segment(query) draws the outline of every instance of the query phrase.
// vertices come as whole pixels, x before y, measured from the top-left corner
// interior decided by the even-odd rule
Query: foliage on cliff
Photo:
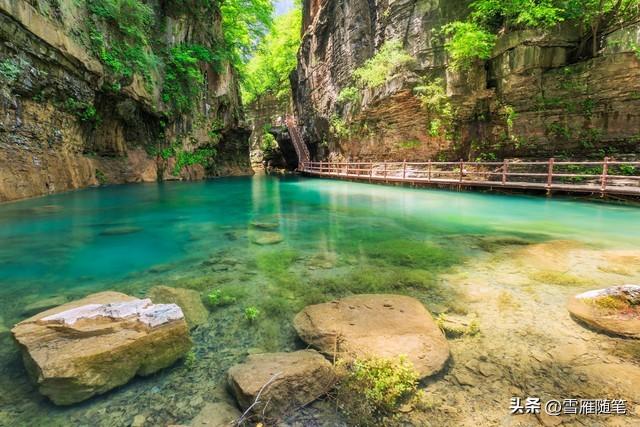
[[[471,12],[467,20],[449,23],[443,27],[443,33],[447,38],[446,47],[452,61],[452,65],[457,68],[469,68],[476,59],[487,59],[490,55],[497,37],[513,30],[531,28],[548,28],[566,21],[578,27],[585,42],[590,41],[589,55],[596,56],[599,47],[598,38],[606,30],[634,17],[640,16],[640,0],[542,0],[538,1],[526,0],[474,0],[470,5]],[[583,48],[579,54],[586,55],[587,51]]]
[[[242,83],[243,101],[248,104],[252,102],[263,93],[272,92],[278,100],[285,99],[289,96],[290,90],[289,75],[295,69],[297,62],[296,56],[300,43],[300,31],[302,15],[299,3],[295,8],[287,13],[275,18],[271,32],[259,43],[256,54],[249,61],[246,66],[246,71]]]
[[[226,0],[222,3],[221,10],[223,19],[224,41],[230,53],[231,60],[234,66],[241,74],[241,76],[245,76],[245,65],[254,52],[256,46],[256,42],[264,38],[272,27],[273,17],[273,5],[271,0]]]

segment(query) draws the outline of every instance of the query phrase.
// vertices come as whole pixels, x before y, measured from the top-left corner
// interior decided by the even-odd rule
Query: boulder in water
[[[267,353],[250,355],[244,363],[232,367],[228,373],[229,385],[241,408],[245,410],[258,401],[251,409],[252,413],[272,421],[279,419],[284,415],[315,400],[328,392],[334,384],[336,377],[332,366],[321,354],[314,350],[304,350],[288,353]]]
[[[22,351],[25,367],[41,393],[59,405],[67,405],[82,401],[126,383],[136,375],[149,375],[172,364],[187,353],[192,344],[181,308],[174,304],[153,304],[149,299],[137,299],[118,292],[102,292],[46,311],[19,323],[12,330],[12,334]]]
[[[148,297],[155,303],[172,304],[177,304],[182,310],[187,322],[191,328],[204,324],[207,320],[209,312],[205,307],[199,293],[193,290],[181,288],[176,288],[165,286],[155,286],[149,290]]]
[[[397,295],[356,295],[332,302],[308,306],[294,317],[294,327],[303,341],[317,348],[328,357],[334,356],[348,360],[371,357],[394,358],[405,355],[421,378],[435,374],[443,368],[449,356],[449,348],[447,340],[429,313],[420,301],[410,297]]]
[[[258,232],[251,235],[251,242],[258,245],[272,245],[280,243],[284,240],[283,236],[279,233],[275,232]]]
[[[275,230],[279,228],[279,224],[277,222],[257,221],[252,221],[250,224],[252,228],[258,229],[261,230]]]
[[[573,317],[594,328],[611,334],[635,338],[640,338],[640,285],[623,285],[585,292],[572,297],[567,304],[567,308]]]

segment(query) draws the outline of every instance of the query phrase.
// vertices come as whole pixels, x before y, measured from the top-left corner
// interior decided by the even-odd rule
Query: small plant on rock
[[[350,425],[371,426],[388,425],[396,415],[398,410],[401,406],[414,400],[418,395],[418,375],[409,361],[403,355],[396,359],[373,358],[365,359],[358,359],[349,365],[342,362],[338,362],[338,370],[342,372],[342,378],[336,390],[337,405],[346,417]]]

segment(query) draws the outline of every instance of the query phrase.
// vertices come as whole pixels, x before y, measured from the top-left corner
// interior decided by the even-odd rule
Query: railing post
[[[346,168],[346,176],[350,175],[349,174],[349,169],[350,163],[351,162],[347,161]]]
[[[404,159],[403,162],[403,180],[405,180],[406,176],[406,159]]]
[[[463,159],[460,159],[460,167],[459,182],[462,183],[463,181],[464,166],[464,162]]]
[[[604,196],[606,191],[607,184],[608,168],[609,157],[605,157],[604,160],[603,165],[603,169],[601,179],[601,192],[602,196]]]
[[[432,170],[432,162],[430,158],[428,161],[428,180],[429,184],[431,182]]]
[[[553,157],[549,159],[548,164],[547,183],[546,187],[547,189],[547,193],[550,194],[550,192],[553,182],[553,173],[554,163],[554,159]]]
[[[320,161],[320,172],[322,175],[323,171],[323,161]]]
[[[385,183],[388,183],[387,176],[387,163],[385,158],[384,163],[384,177]]]
[[[505,185],[507,180],[508,166],[508,160],[506,159],[503,160],[502,180],[502,185]]]
[[[372,180],[373,168],[373,162],[370,163],[369,176],[369,182],[373,181]]]

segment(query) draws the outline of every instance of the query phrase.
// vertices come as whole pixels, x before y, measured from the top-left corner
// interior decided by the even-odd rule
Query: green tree
[[[267,92],[271,92],[279,99],[288,98],[290,91],[289,75],[296,68],[297,60],[297,53],[300,43],[301,7],[296,7],[287,13],[278,17],[274,20],[271,32],[259,43],[256,54],[250,59],[246,66],[242,84],[243,101],[250,104],[259,96]]]
[[[223,30],[225,43],[228,50],[231,61],[235,68],[242,74],[244,74],[245,64],[250,58],[258,45],[260,40],[268,33],[272,26],[273,19],[272,15],[274,10],[271,0],[225,0],[221,6],[221,10],[223,21]]]

